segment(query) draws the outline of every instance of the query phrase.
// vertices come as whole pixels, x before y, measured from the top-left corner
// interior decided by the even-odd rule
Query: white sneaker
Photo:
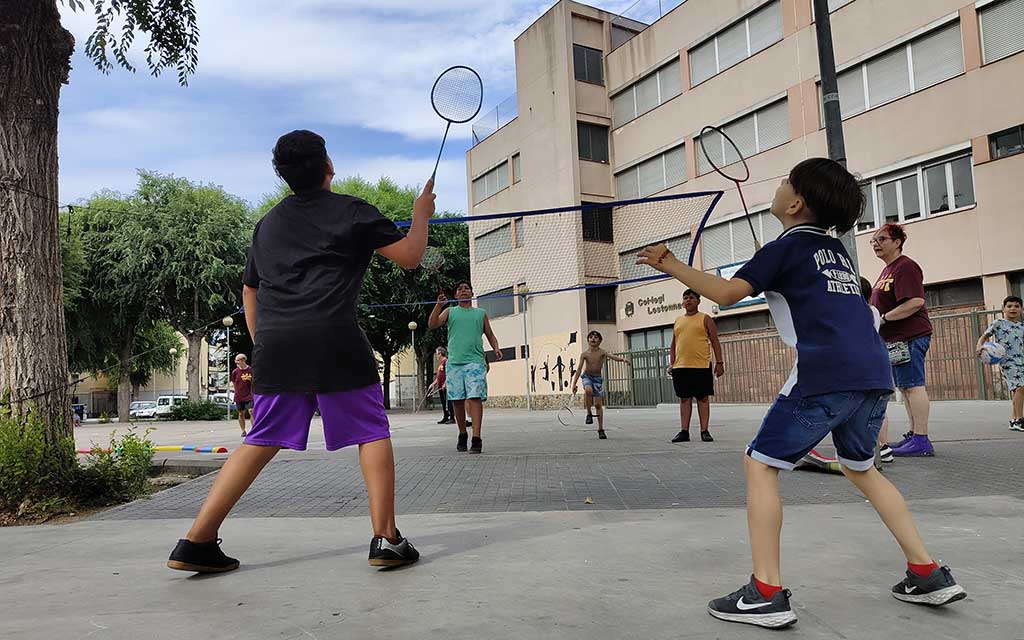
[[[1018,419],[1009,421],[1009,430],[1014,431],[1019,431],[1024,432],[1024,418]]]

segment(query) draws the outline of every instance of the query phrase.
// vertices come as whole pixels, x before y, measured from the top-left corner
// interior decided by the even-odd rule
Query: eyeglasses
[[[869,241],[870,244],[881,244],[885,240],[891,240],[892,238],[884,236],[874,236]]]

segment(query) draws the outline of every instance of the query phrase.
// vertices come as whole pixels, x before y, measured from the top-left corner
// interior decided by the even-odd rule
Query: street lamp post
[[[177,364],[177,360],[176,355],[178,350],[172,346],[169,350],[169,354],[171,355],[173,362],[172,387],[172,395],[171,406],[175,405],[173,399],[176,394],[176,386]]]
[[[415,413],[418,406],[418,362],[415,347],[415,332],[419,325],[414,321],[410,321],[407,325],[411,333],[412,352],[414,365],[413,371],[414,385],[413,409]]]
[[[226,362],[227,384],[230,389],[231,374],[230,369],[231,358],[230,353],[230,332],[231,328],[234,323],[232,316],[226,316],[222,319],[222,323],[226,330]],[[230,420],[231,416],[230,408],[231,400],[231,396],[229,391],[227,406],[227,419]]]
[[[531,381],[529,357],[529,345],[527,315],[527,298],[529,290],[525,284],[518,288],[521,306],[520,311],[523,321],[524,343],[523,349],[524,353],[525,371],[525,387],[526,407],[528,411],[532,409],[531,388]]]

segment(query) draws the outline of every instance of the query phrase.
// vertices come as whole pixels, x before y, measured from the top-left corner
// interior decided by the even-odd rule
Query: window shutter
[[[745,158],[757,153],[754,114],[750,114],[723,127],[725,132]],[[724,163],[728,165],[739,161],[739,156],[737,156],[732,146],[726,140],[724,151]]]
[[[625,171],[615,175],[616,197],[621,200],[636,199],[639,195],[637,176],[637,168],[633,167]]]
[[[723,138],[717,132],[709,132],[696,139],[697,148],[696,150],[698,170],[699,175],[705,174],[713,170],[712,162],[719,167],[723,166]]]
[[[789,126],[788,101],[782,100],[759,111],[757,115],[758,141],[758,151],[763,151],[788,142],[790,138]]]
[[[912,43],[912,52],[915,90],[920,90],[952,77],[964,71],[964,64],[960,26],[958,22],[934,32]]]
[[[733,262],[729,223],[706,228],[700,236],[700,240],[702,244],[703,270],[709,270]],[[677,258],[686,259],[682,257],[677,255]]]
[[[635,264],[636,259],[637,249],[619,254],[619,261],[620,271],[619,275],[620,279],[630,279],[654,275],[657,273],[654,269],[648,266]]]
[[[746,25],[745,21],[741,21],[717,35],[718,49],[718,72],[723,71],[748,57]]]
[[[780,2],[774,2],[753,14],[749,18],[750,56],[781,40],[783,36],[783,30],[781,6]]]
[[[717,73],[716,65],[715,44],[714,37],[701,45],[689,51],[689,58],[691,81],[691,86],[694,86],[708,79]]]
[[[639,166],[640,197],[645,197],[662,190],[665,188],[664,169],[664,161],[663,156],[659,155],[641,163]]]
[[[658,95],[658,75],[655,73],[642,80],[635,85],[636,95],[636,108],[638,116],[658,106],[659,102]]]
[[[614,127],[618,127],[628,122],[636,117],[636,113],[634,99],[634,90],[631,86],[630,88],[617,95],[612,98],[612,105],[613,109],[612,118]]]
[[[986,64],[1018,52],[1024,50],[1024,0],[1005,0],[1001,2],[987,6],[980,11],[980,22],[982,38],[983,60]]]
[[[783,230],[782,223],[770,213],[764,213],[762,217],[763,237],[760,237],[761,244],[763,245],[772,240],[777,239]],[[755,229],[757,228],[755,224]]]
[[[475,252],[476,262],[481,262],[511,250],[512,246],[511,237],[511,224],[506,224],[493,231],[487,233],[480,236],[475,239]]]
[[[679,59],[677,59],[660,69],[657,75],[660,85],[660,102],[663,103],[676,96],[682,92],[682,82]]]
[[[667,241],[665,244],[679,260],[686,262],[689,260],[691,248],[691,238],[689,234]]]
[[[495,192],[501,191],[509,186],[509,167],[507,162],[504,162],[495,169],[497,187]]]
[[[750,259],[754,253],[754,240],[749,226],[745,216],[732,221],[733,259],[734,262],[744,261]],[[753,225],[754,231],[758,236],[758,240],[763,244],[767,241],[761,238],[760,217],[757,213],[751,216],[751,222]]]
[[[685,182],[687,178],[685,146],[680,146],[665,152],[666,187],[673,186]]]
[[[910,89],[907,62],[906,48],[902,46],[867,63],[868,85],[868,100],[872,107],[894,99],[909,93]]]
[[[841,115],[844,119],[861,112],[866,108],[863,79],[863,65],[858,65],[838,75],[838,85],[841,110]]]

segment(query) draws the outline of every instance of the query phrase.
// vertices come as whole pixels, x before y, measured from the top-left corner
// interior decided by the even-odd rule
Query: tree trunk
[[[383,371],[382,380],[384,405],[385,409],[391,409],[390,387],[391,369],[391,364],[392,354],[380,353],[383,360]]]
[[[131,398],[133,401],[138,400],[140,384],[133,382],[131,385]]]
[[[188,350],[187,367],[186,371],[187,375],[188,393],[189,400],[196,401],[200,401],[200,358],[202,350],[202,345],[204,341],[204,336],[193,333],[187,335]]]
[[[128,424],[130,419],[129,415],[132,385],[130,377],[127,373],[131,368],[132,347],[134,340],[134,335],[127,340],[125,344],[121,349],[119,355],[119,367],[122,374],[119,378],[117,396],[117,409],[118,419],[121,424]]]
[[[23,416],[33,407],[45,424],[50,440],[71,435],[67,358],[62,299],[62,279],[57,204],[57,123],[60,86],[67,81],[75,39],[61,25],[55,0],[0,3],[0,394],[9,391],[15,416]]]

